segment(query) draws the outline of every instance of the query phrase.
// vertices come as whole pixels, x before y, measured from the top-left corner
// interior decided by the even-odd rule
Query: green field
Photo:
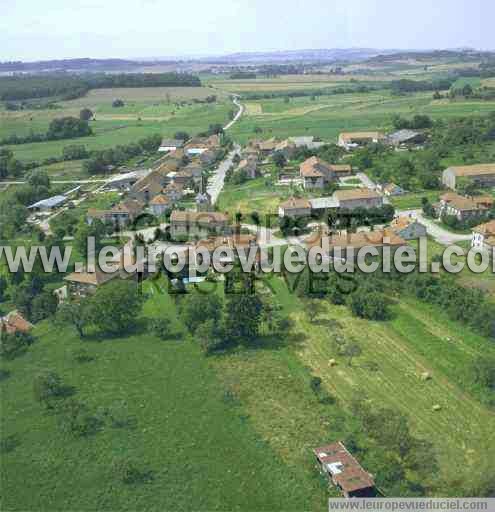
[[[1,383],[2,417],[2,437],[14,435],[18,444],[12,452],[1,455],[2,510],[194,510],[283,510],[325,509],[325,492],[316,474],[307,468],[288,465],[258,434],[244,410],[225,399],[226,387],[211,370],[209,362],[186,336],[183,327],[176,319],[175,306],[167,295],[154,294],[145,306],[145,317],[168,315],[173,321],[179,337],[163,342],[146,334],[137,334],[122,338],[79,341],[70,330],[61,332],[52,325],[39,325],[36,330],[38,340],[24,357],[1,365],[12,374]],[[132,428],[112,428],[108,426],[93,436],[85,438],[66,437],[60,433],[55,416],[33,401],[33,377],[43,369],[56,370],[66,383],[77,388],[76,397],[87,402],[92,410],[124,401],[135,424]],[[112,461],[123,457],[129,457],[153,472],[153,481],[142,485],[124,485],[112,471]],[[86,363],[75,363],[74,352],[83,347],[96,359]]]

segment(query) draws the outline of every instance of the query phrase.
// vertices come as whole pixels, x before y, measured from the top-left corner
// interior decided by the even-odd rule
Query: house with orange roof
[[[16,310],[10,312],[5,316],[0,318],[0,332],[4,332],[8,334],[23,333],[29,333],[34,326],[27,320]]]
[[[338,141],[338,145],[342,147],[348,151],[363,146],[374,143],[378,143],[384,141],[385,135],[378,131],[369,131],[367,132],[344,132],[339,135]]]

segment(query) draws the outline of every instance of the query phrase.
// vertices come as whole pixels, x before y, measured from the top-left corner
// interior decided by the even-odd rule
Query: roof
[[[324,237],[327,236],[330,249],[339,247],[343,249],[351,248],[359,249],[365,247],[401,246],[407,243],[391,229],[385,229],[383,230],[343,234],[327,235],[319,236],[318,240],[311,244],[310,247],[318,246],[319,247],[323,247],[322,242]]]
[[[255,235],[247,234],[235,234],[234,236],[224,237],[211,237],[207,239],[199,241],[196,245],[196,249],[200,248],[206,248],[210,252],[212,252],[219,247],[228,247],[232,249],[245,249],[251,246],[256,243],[257,239]]]
[[[483,195],[477,196],[462,196],[454,192],[447,192],[440,197],[441,201],[458,210],[467,211],[489,209],[494,203],[494,199],[490,196]]]
[[[368,132],[344,132],[339,135],[339,139],[346,141],[358,140],[377,139],[381,139],[385,137],[381,132],[375,131],[370,131]]]
[[[112,213],[122,213],[132,215],[137,215],[143,208],[143,204],[136,200],[131,199],[127,199],[121,202],[114,206],[111,210]]]
[[[313,451],[321,464],[325,465],[327,471],[331,474],[332,478],[342,489],[345,493],[350,493],[375,486],[373,476],[367,473],[341,442],[331,444],[316,448]]]
[[[323,146],[327,143],[320,141],[315,141],[313,136],[300,136],[298,137],[292,137],[288,140],[293,143],[298,147],[306,147],[309,149],[315,149]]]
[[[315,156],[310,158],[303,162],[300,166],[300,175],[306,178],[316,177],[325,177],[326,175],[325,170],[329,173],[331,172],[331,165]]]
[[[492,220],[492,221],[479,225],[473,228],[474,232],[482,234],[486,236],[495,236],[495,220]]]
[[[265,141],[261,141],[259,144],[259,149],[263,151],[269,151],[276,150],[278,143],[278,142],[275,138],[271,138],[271,139]]]
[[[284,209],[309,209],[311,208],[311,204],[307,199],[303,198],[298,198],[292,197],[280,204],[280,207]]]
[[[330,197],[323,197],[309,200],[312,208],[313,209],[317,210],[333,208],[338,208],[339,206],[338,202],[336,198],[332,196],[328,196]]]
[[[329,166],[332,171],[337,174],[340,173],[347,173],[352,172],[352,166],[348,164],[345,164],[337,165],[332,164]]]
[[[183,147],[184,143],[184,141],[179,139],[163,139],[161,143],[161,147],[174,147],[179,148]]]
[[[86,284],[95,286],[99,286],[111,280],[117,276],[119,272],[105,273],[98,269],[94,272],[75,272],[68,275],[64,278],[65,281],[82,284]]]
[[[174,210],[169,218],[171,223],[177,222],[192,223],[196,223],[206,225],[218,223],[228,223],[228,218],[225,214],[218,212],[197,212]]]
[[[397,217],[392,221],[391,226],[394,230],[400,230],[404,229],[408,227],[412,224],[419,223],[417,219],[406,215],[402,215],[402,216]]]
[[[407,142],[410,140],[414,139],[422,134],[413,130],[403,129],[390,134],[387,137],[388,141],[394,143],[398,143],[398,144]]]
[[[30,209],[35,208],[39,208],[43,207],[48,208],[52,208],[57,206],[63,203],[67,200],[66,196],[62,195],[57,195],[43,200],[41,200],[27,207]]]
[[[365,188],[357,188],[355,189],[339,190],[334,193],[334,197],[339,201],[353,200],[364,199],[376,199],[382,197],[375,191]]]
[[[13,334],[17,332],[21,332],[26,333],[30,331],[34,326],[22,316],[18,311],[15,310],[8,313],[7,315],[0,319],[0,330],[3,329],[9,334]]]
[[[165,196],[163,194],[159,194],[151,201],[150,202],[151,205],[165,205],[169,204],[169,199]]]
[[[495,164],[480,164],[464,166],[452,166],[446,169],[446,171],[452,171],[457,177],[470,176],[474,176],[488,174],[495,174]]]

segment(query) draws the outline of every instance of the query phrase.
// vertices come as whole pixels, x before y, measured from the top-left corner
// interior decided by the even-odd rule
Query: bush
[[[127,458],[114,460],[112,467],[113,472],[121,482],[127,485],[133,485],[146,483],[153,480],[153,472],[149,470],[140,468],[137,463]]]
[[[8,334],[4,332],[0,332],[0,357],[7,360],[13,359],[26,352],[29,346],[34,343],[34,337],[28,333],[16,332],[17,333]]]
[[[50,408],[53,404],[53,400],[65,396],[67,388],[63,384],[62,380],[58,374],[52,371],[48,371],[37,375],[34,380],[33,387],[34,397],[37,402],[43,403]]]
[[[149,322],[149,329],[152,334],[153,335],[162,340],[165,340],[170,337],[171,331],[171,321],[167,318],[157,318],[159,319],[154,319]]]
[[[382,293],[376,292],[367,293],[364,289],[361,289],[348,296],[347,303],[354,315],[369,320],[377,320],[379,321],[388,319],[390,316],[388,299]]]
[[[104,423],[102,419],[97,415],[91,413],[87,405],[83,402],[72,399],[64,402],[60,405],[57,411],[59,414],[58,420],[62,431],[77,437],[84,437],[96,434],[102,427]]]

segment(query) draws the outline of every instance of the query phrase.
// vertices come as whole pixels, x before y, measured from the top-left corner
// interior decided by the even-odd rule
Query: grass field
[[[38,341],[24,357],[1,365],[12,374],[1,383],[2,407],[2,436],[16,435],[18,444],[12,452],[1,456],[2,510],[193,510],[283,510],[325,509],[325,491],[316,474],[304,467],[286,464],[256,431],[244,410],[225,399],[226,385],[217,379],[197,347],[186,339],[183,326],[177,322],[174,304],[167,295],[155,295],[146,303],[145,316],[168,315],[173,321],[180,340],[160,341],[147,334],[137,334],[122,338],[81,342],[74,334],[45,324],[37,327]],[[48,414],[33,400],[32,385],[34,374],[47,368],[57,371],[66,383],[77,388],[76,398],[85,400],[93,410],[123,401],[127,404],[129,417],[136,420],[135,427],[115,429],[108,426],[90,438],[66,438],[60,434],[54,415]],[[112,461],[121,457],[129,457],[153,472],[153,481],[142,485],[124,485],[112,471]],[[95,360],[85,363],[75,363],[74,352],[84,346]]]

